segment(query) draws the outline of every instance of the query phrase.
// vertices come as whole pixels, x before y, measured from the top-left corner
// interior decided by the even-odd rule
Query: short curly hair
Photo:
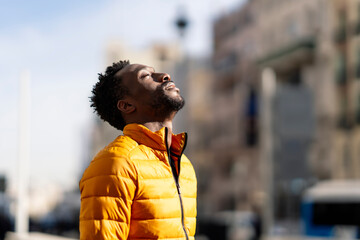
[[[115,62],[111,65],[113,66],[108,66],[104,74],[100,73],[98,79],[100,80],[93,86],[92,93],[93,94],[90,98],[91,106],[101,119],[108,122],[109,124],[117,129],[121,130],[125,127],[126,123],[120,111],[118,110],[117,105],[118,100],[124,99],[122,98],[129,93],[128,88],[122,84],[121,78],[115,76],[116,73],[131,63],[127,60],[121,61]]]

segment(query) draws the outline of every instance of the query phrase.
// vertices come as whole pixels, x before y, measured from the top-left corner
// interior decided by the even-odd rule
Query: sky
[[[29,172],[30,184],[37,185],[50,182],[68,188],[77,187],[87,139],[95,116],[89,106],[89,98],[92,87],[97,79],[97,73],[104,71],[106,44],[112,40],[120,40],[131,47],[140,51],[153,43],[177,41],[178,35],[174,23],[180,7],[184,9],[190,23],[186,36],[185,49],[189,55],[211,55],[211,23],[218,16],[242,4],[246,0],[134,0],[130,1],[120,0],[76,0],[49,1],[45,0],[0,0],[0,133],[0,174],[4,174],[8,180],[8,185],[11,189],[16,186],[18,161],[19,119],[19,85],[20,77],[25,71],[30,73],[30,164]]]

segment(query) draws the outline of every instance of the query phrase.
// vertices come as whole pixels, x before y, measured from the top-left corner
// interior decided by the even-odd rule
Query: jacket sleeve
[[[98,240],[123,239],[127,239],[129,232],[131,209],[132,204],[135,194],[137,183],[136,171],[133,163],[121,156],[117,156],[116,151],[109,151],[98,154],[85,171],[80,183],[81,198],[80,221],[79,225],[80,235],[80,240],[90,240],[94,239]]]

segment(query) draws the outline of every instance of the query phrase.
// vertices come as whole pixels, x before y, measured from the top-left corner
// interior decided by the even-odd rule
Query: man
[[[123,136],[120,136],[98,153],[85,171],[80,182],[81,199],[80,222],[80,240],[99,239],[194,239],[196,223],[196,179],[194,170],[189,160],[183,154],[186,145],[187,137],[186,133],[176,135],[172,133],[172,121],[175,115],[184,105],[184,100],[168,74],[155,72],[153,68],[138,64],[131,64],[127,61],[120,61],[108,67],[104,74],[99,74],[99,80],[93,89],[91,98],[92,106],[100,117],[116,128],[123,131]]]

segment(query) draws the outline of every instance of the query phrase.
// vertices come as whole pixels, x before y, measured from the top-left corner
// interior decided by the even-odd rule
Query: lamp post
[[[179,37],[179,47],[181,52],[179,59],[178,64],[175,65],[175,69],[176,75],[175,73],[176,82],[178,86],[182,92],[182,96],[187,100],[187,76],[188,70],[187,56],[185,48],[185,39],[186,31],[188,27],[189,23],[187,16],[186,16],[184,7],[182,5],[177,9],[178,13],[175,19],[174,24],[178,31]],[[177,126],[176,130],[180,132],[187,131],[188,122],[187,113],[187,108],[183,108],[181,112],[179,112],[177,116],[174,121],[175,121],[175,126]]]

